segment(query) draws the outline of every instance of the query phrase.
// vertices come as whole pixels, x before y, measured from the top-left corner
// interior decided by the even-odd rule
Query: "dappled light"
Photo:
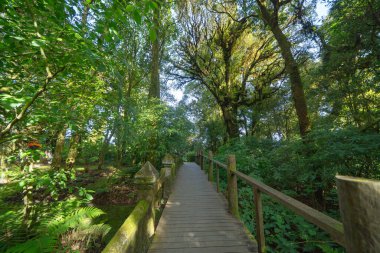
[[[62,252],[97,253],[104,252],[153,253],[219,253],[240,252],[339,253],[380,252],[379,190],[380,170],[380,0],[213,0],[169,0],[66,0],[62,1],[2,0],[0,9],[0,252]]]

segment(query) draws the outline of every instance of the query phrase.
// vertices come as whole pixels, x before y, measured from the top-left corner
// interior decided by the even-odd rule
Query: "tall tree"
[[[152,98],[160,98],[160,31],[161,26],[160,23],[160,19],[161,5],[159,1],[155,1],[156,7],[153,14],[153,30],[151,30],[151,34],[152,34],[151,38],[152,42],[151,49],[151,81],[149,89],[149,97]]]
[[[308,113],[307,103],[304,91],[304,87],[301,76],[298,64],[292,52],[292,45],[289,39],[284,32],[284,28],[281,27],[281,10],[287,7],[292,1],[286,0],[256,0],[259,10],[260,17],[269,28],[273,34],[281,50],[281,54],[284,60],[286,73],[288,74],[291,85],[291,91],[299,123],[300,134],[303,138],[310,131],[311,125]]]
[[[238,14],[236,4],[229,4],[229,15],[209,10],[199,2],[189,4],[179,11],[179,27],[181,34],[178,44],[178,59],[174,64],[179,73],[173,74],[185,81],[194,81],[205,86],[215,99],[220,107],[229,138],[235,138],[239,136],[238,111],[241,106],[254,106],[257,102],[269,97],[277,90],[276,80],[279,80],[283,73],[283,67],[279,55],[275,52],[273,40],[246,19],[236,21]]]

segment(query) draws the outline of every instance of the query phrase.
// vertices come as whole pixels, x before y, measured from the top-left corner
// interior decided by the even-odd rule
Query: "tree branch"
[[[28,110],[39,96],[40,96],[46,91],[47,87],[47,86],[54,78],[57,74],[63,71],[65,67],[62,68],[55,73],[53,74],[48,74],[45,80],[45,82],[43,86],[33,95],[32,99],[25,104],[21,110],[21,112],[17,114],[13,120],[0,132],[0,139],[2,139],[5,135],[9,133],[15,124],[24,118]]]

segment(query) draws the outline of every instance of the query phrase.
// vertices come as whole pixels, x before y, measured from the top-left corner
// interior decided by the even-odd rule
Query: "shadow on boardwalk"
[[[208,182],[206,176],[199,166],[194,163],[185,163],[178,172],[173,192],[168,201],[158,225],[149,253],[175,253],[179,252],[184,253],[230,253],[234,252],[239,253],[257,252],[257,246],[250,240],[245,232],[241,223],[228,213],[226,203],[221,195],[217,193],[213,186]]]

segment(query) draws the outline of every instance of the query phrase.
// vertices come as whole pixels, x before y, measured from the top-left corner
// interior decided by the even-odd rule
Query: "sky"
[[[328,12],[328,7],[320,0],[317,2],[316,11],[318,16],[318,20],[320,20],[327,16]],[[173,95],[177,104],[183,97],[183,90],[174,88],[173,85],[168,84],[171,86],[169,90],[169,93]],[[317,22],[320,23],[320,22],[321,21]]]
[[[319,18],[320,19],[326,17],[328,13],[328,8],[325,4],[320,1],[318,1],[316,9],[317,14]]]

